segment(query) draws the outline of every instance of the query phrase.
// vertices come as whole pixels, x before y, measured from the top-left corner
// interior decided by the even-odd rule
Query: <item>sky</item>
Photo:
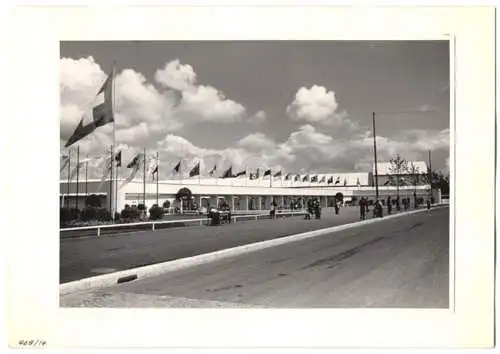
[[[61,121],[60,126],[61,150],[83,115],[93,106],[96,94],[115,62],[115,142],[122,151],[126,163],[145,147],[151,157],[158,151],[160,158],[160,179],[172,176],[172,169],[182,156],[186,171],[201,158],[203,175],[217,163],[219,172],[232,165],[234,170],[270,167],[296,173],[371,172],[373,160],[372,112],[375,112],[378,160],[386,161],[397,154],[408,160],[428,160],[428,150],[432,150],[432,167],[447,174],[449,167],[449,108],[450,86],[449,45],[447,41],[221,41],[102,41],[98,42],[62,42],[60,56]],[[112,142],[112,125],[107,125],[80,142],[80,156],[102,157]],[[98,178],[100,160],[94,160],[89,175]]]

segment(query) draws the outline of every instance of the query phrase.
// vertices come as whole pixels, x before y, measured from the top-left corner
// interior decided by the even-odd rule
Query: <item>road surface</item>
[[[353,307],[448,308],[449,299],[449,207],[400,217],[269,248],[213,262],[99,290],[66,295],[61,298],[61,306],[124,307],[248,307],[281,308],[338,307]]]
[[[75,280],[137,267],[206,253],[246,244],[272,239],[317,229],[358,221],[360,216],[357,208],[345,208],[340,211],[339,215],[335,215],[333,211],[326,211],[321,220],[306,220],[301,216],[272,220],[250,220],[216,226],[194,226],[164,229],[155,231],[141,231],[137,232],[102,236],[101,238],[65,239],[60,240],[60,284]]]

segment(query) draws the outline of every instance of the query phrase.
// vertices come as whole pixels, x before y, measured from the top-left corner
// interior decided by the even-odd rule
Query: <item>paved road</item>
[[[326,211],[321,220],[303,220],[303,217],[295,217],[273,220],[246,221],[218,226],[194,226],[153,231],[145,231],[116,235],[107,235],[99,239],[93,238],[61,240],[60,245],[60,284],[75,280],[117,271],[201,254],[241,245],[290,235],[302,232],[358,221],[359,216],[357,208],[343,208],[338,216],[332,211]]]
[[[66,295],[61,298],[61,306],[132,307],[277,307],[283,308],[306,307],[410,307],[443,308],[448,307],[449,263],[449,208],[434,209],[436,210],[401,217],[261,250],[154,277],[123,284],[92,292]]]

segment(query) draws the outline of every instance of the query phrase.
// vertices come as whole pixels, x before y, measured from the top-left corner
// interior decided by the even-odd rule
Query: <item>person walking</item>
[[[387,198],[387,211],[388,215],[390,215],[392,211],[392,201],[389,195]]]
[[[428,213],[430,213],[431,207],[431,203],[430,199],[427,199],[427,207]]]
[[[365,220],[366,218],[366,201],[363,196],[359,201],[360,213],[360,218],[361,220]]]

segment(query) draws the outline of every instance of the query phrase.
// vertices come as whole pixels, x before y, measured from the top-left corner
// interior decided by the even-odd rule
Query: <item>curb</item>
[[[315,237],[334,232],[336,232],[403,216],[427,211],[424,207],[421,209],[389,215],[382,218],[377,218],[345,224],[283,237],[249,244],[199,255],[174,260],[116,272],[87,278],[62,284],[58,287],[60,296],[81,291],[90,290],[94,290],[111,286],[138,279],[151,277],[174,271],[196,266],[222,259],[239,255],[296,241]],[[441,209],[445,205],[437,205],[432,209]]]

